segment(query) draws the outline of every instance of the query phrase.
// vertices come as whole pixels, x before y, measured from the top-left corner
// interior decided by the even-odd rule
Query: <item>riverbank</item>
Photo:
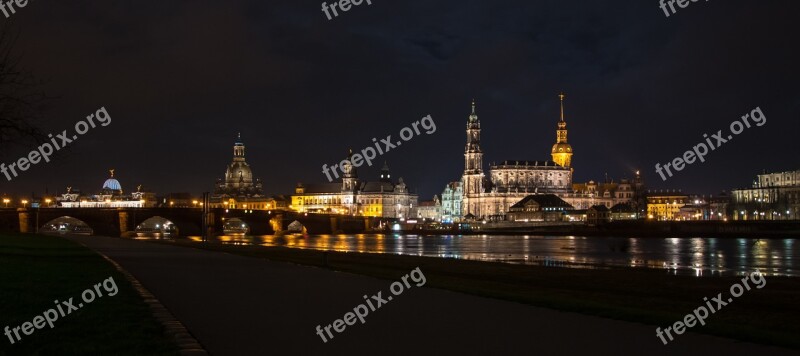
[[[635,269],[630,268],[582,269],[556,268],[401,255],[333,252],[290,248],[193,242],[184,240],[157,242],[312,266],[394,280],[419,266],[428,279],[428,286],[476,295],[512,301],[559,310],[656,325],[669,326],[703,304],[703,298],[727,292],[731,285],[740,281],[742,277],[716,277],[702,278],[672,275],[666,270]],[[800,341],[796,337],[800,332],[800,326],[796,322],[796,315],[800,315],[800,306],[796,302],[800,296],[800,280],[788,277],[769,277],[766,287],[746,294],[720,312],[710,317],[705,327],[694,327],[692,331],[759,343],[800,349]]]
[[[63,355],[120,354],[176,355],[179,349],[165,334],[162,326],[155,319],[151,311],[125,277],[103,258],[87,248],[59,237],[27,234],[0,234],[0,314],[2,318],[0,328],[22,326],[18,331],[21,338],[12,344],[6,336],[0,336],[0,354],[58,354]],[[51,308],[55,308],[54,300],[71,302],[80,310],[71,310],[62,304],[65,314],[57,318],[52,327],[45,325],[42,329],[34,328],[32,334],[25,334],[26,325]],[[111,277],[119,291],[112,296],[106,288],[108,283],[99,289],[104,295],[81,307],[82,292]]]

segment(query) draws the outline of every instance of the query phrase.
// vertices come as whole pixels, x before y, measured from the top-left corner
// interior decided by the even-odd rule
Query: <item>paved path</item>
[[[685,333],[665,347],[656,337],[654,326],[591,317],[429,288],[412,287],[366,317],[366,324],[357,323],[338,335],[324,344],[314,328],[332,323],[363,301],[362,295],[371,295],[383,290],[383,297],[389,295],[390,281],[315,268],[182,247],[103,237],[71,237],[78,241],[112,258],[130,272],[168,308],[213,355],[306,355],[310,354],[357,355],[442,355],[469,354],[503,355],[514,354],[556,355],[588,354],[641,355],[797,355],[791,351],[738,342],[728,339]]]

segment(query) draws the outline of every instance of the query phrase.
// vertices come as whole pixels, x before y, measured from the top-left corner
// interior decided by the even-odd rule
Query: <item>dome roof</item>
[[[555,144],[554,144],[552,149],[552,153],[572,153],[571,145],[567,143],[557,143]]]
[[[120,185],[119,181],[113,178],[110,178],[105,181],[103,185],[103,189],[114,190],[122,190],[121,183]]]
[[[238,180],[241,176],[246,180],[252,180],[252,173],[251,169],[247,163],[243,162],[234,162],[229,165],[226,174],[226,178],[230,179],[234,179]]]

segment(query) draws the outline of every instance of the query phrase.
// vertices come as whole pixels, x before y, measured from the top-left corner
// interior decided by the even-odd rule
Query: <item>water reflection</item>
[[[796,271],[798,246],[793,239],[759,239],[683,238],[636,238],[557,236],[537,236],[473,235],[431,236],[394,234],[318,235],[287,234],[282,236],[249,236],[237,235],[216,237],[219,242],[237,244],[249,244],[353,252],[387,253],[501,262],[575,268],[597,268],[620,267],[665,269],[670,274],[702,276],[739,275],[757,270],[770,275],[799,276]]]

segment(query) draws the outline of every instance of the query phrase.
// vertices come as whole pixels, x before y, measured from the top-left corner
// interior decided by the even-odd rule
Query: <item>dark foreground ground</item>
[[[23,339],[12,344],[7,335],[0,335],[0,355],[175,355],[178,348],[165,336],[161,325],[157,323],[148,307],[129,283],[111,264],[91,250],[59,237],[12,234],[0,234],[0,328],[8,327],[12,329],[32,320],[49,309],[56,308],[55,300],[62,302],[73,298],[73,305],[77,306],[82,302],[81,295],[84,290],[111,277],[119,290],[113,297],[101,286],[104,295],[76,310],[67,313],[68,308],[60,302],[66,316],[58,316],[52,329],[47,325],[29,335],[25,335],[20,328],[18,332]]]
[[[547,354],[732,354],[797,354],[793,351],[693,333],[684,334],[665,347],[655,335],[655,325],[669,325],[702,303],[702,298],[727,290],[731,281],[662,276],[652,271],[632,271],[630,275],[601,271],[520,268],[516,266],[401,256],[354,254],[329,254],[328,269],[275,261],[285,260],[311,265],[324,263],[321,252],[259,247],[185,244],[234,252],[226,253],[170,245],[101,237],[76,237],[72,238],[111,257],[138,278],[178,318],[211,353],[216,355],[303,354],[513,354],[524,352]],[[790,323],[798,308],[784,309],[797,294],[794,280],[770,280],[765,288],[739,298],[735,303],[711,317],[721,331],[734,324],[730,320],[758,315],[761,324],[732,328],[733,333],[757,329],[762,340],[786,340],[798,330]],[[325,344],[316,333],[315,326],[333,323],[379,290],[386,299],[391,283],[418,266],[428,280],[424,288],[413,286],[366,317],[366,323],[350,326]],[[648,325],[560,311],[439,289],[448,288],[561,308],[616,317],[630,317],[638,315],[667,322]],[[377,279],[339,271],[354,271],[388,279]],[[653,298],[652,286],[668,295]],[[232,253],[240,253],[273,259],[241,257]],[[763,297],[780,304],[764,305]]]

